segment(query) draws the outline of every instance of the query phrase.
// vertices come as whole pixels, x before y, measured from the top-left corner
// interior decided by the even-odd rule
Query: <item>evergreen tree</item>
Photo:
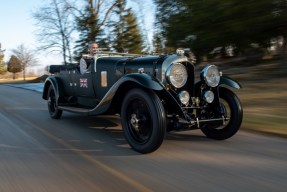
[[[3,61],[1,64],[0,62],[0,75],[4,75],[7,71],[7,67],[5,65]]]
[[[94,5],[93,0],[88,0],[87,5],[85,5],[84,12],[84,13],[81,17],[77,17],[76,20],[77,24],[77,28],[80,33],[79,36],[79,40],[75,42],[77,43],[76,47],[78,52],[80,54],[76,55],[80,57],[82,56],[78,55],[85,52],[87,52],[87,45],[89,41],[95,41],[100,31],[100,29],[98,26],[98,19],[96,16],[95,8]]]
[[[164,41],[160,33],[158,33],[158,32],[154,34],[153,41],[153,52],[156,54],[160,54],[165,52],[164,49]]]
[[[116,51],[121,52],[137,53],[141,53],[143,48],[143,43],[142,36],[140,32],[136,17],[130,8],[126,9],[126,0],[117,0],[117,5],[115,11],[115,17],[118,17],[117,21],[113,22],[114,32],[114,40],[113,47]]]
[[[156,17],[158,25],[161,27],[161,32],[167,41],[167,45],[173,47],[188,47],[195,51],[196,55],[203,55],[208,53],[216,47],[223,47],[231,45],[241,51],[249,47],[251,43],[256,43],[262,47],[268,47],[271,38],[279,36],[284,36],[285,42],[287,42],[287,0],[260,0],[262,1],[247,0],[243,2],[238,0],[231,0],[227,1],[215,0],[154,0],[157,5],[157,13]]]
[[[126,50],[130,53],[141,53],[143,48],[143,45],[142,36],[139,29],[136,18],[131,9],[128,9],[127,11],[127,15],[125,16],[126,26],[125,30],[124,31],[124,36],[126,43],[125,48],[126,46]]]
[[[76,43],[75,59],[78,60],[80,59],[82,53],[86,53],[87,51],[87,46],[90,41],[96,41],[99,45],[99,47],[103,47],[106,46],[106,41],[103,37],[104,34],[102,30],[111,12],[114,8],[116,5],[116,0],[104,1],[106,0],[85,0],[85,6],[83,11],[79,11],[79,13],[76,17],[76,21],[77,29],[79,33],[79,39]],[[104,7],[106,6],[107,8]]]
[[[4,56],[4,50],[1,50],[1,43],[0,46],[0,75],[2,75],[6,73],[7,71],[7,67],[5,65],[4,60],[3,62]]]
[[[114,33],[113,48],[118,52],[125,52],[125,39],[124,34],[125,22],[125,18],[124,13],[125,15],[126,0],[117,0],[117,2],[116,7],[114,11],[115,13],[115,17],[117,17],[117,20],[113,22],[112,22],[111,26],[114,27]]]
[[[13,73],[13,79],[15,79],[15,77],[16,73],[21,72],[23,69],[21,63],[21,61],[14,55],[13,54],[7,64],[7,70],[12,73]]]

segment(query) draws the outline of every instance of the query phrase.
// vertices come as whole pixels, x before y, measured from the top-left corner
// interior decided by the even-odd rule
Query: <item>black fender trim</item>
[[[242,88],[241,84],[235,80],[227,76],[221,76],[220,81],[218,87],[224,85],[237,89],[238,89]],[[198,91],[200,87],[203,83],[202,81],[199,81],[195,83],[195,90]]]
[[[53,86],[54,89],[56,93],[55,92],[56,96],[56,101],[58,105],[59,98],[62,96],[62,92],[59,88],[60,86],[56,77],[52,76],[49,77],[45,80],[42,96],[43,99],[46,100],[48,99],[48,91],[50,86]]]
[[[222,87],[226,86],[231,87],[237,89],[239,89],[243,87],[240,84],[240,83],[233,79],[227,76],[221,76],[220,79],[219,85],[216,87],[212,88],[213,92],[214,90],[215,98],[215,103],[218,104],[219,104],[219,91],[220,87]],[[197,96],[198,97],[200,92],[200,88],[203,83],[202,81],[197,81],[199,82],[195,83],[195,96]]]
[[[222,85],[226,85],[233,88],[238,89],[242,88],[242,85],[241,87],[240,83],[233,79],[227,76],[222,76],[220,79],[219,86]]]

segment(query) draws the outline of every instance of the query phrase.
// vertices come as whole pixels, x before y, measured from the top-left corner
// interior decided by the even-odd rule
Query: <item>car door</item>
[[[95,94],[93,84],[93,75],[96,73],[92,70],[93,68],[93,64],[91,64],[86,72],[87,73],[81,74],[80,71],[78,69],[73,71],[71,75],[72,84],[74,89],[74,91],[73,95],[78,97],[95,98]]]

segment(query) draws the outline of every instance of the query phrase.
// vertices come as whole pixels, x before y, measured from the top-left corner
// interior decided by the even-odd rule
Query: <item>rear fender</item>
[[[59,82],[56,77],[50,76],[52,77],[48,77],[45,82],[44,85],[42,97],[45,100],[49,99],[48,98],[48,91],[50,86],[52,86],[54,88],[56,96],[56,101],[58,105],[59,98],[63,95],[61,89],[59,89],[60,85]]]

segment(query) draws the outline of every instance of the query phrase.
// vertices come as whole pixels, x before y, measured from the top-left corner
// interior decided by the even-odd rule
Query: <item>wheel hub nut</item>
[[[132,114],[131,116],[131,120],[130,121],[132,126],[137,129],[139,126],[139,120],[136,115],[137,114]]]

